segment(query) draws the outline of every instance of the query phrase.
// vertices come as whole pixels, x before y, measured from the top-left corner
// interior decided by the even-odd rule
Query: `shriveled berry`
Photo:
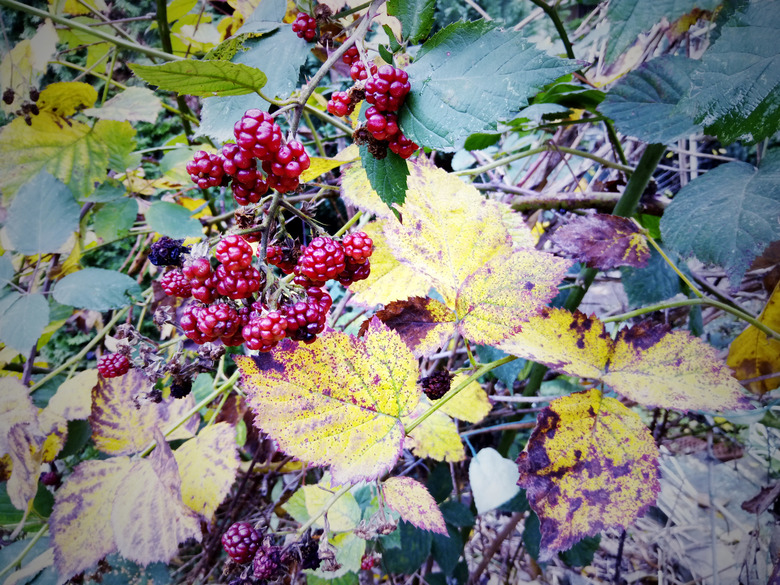
[[[181,270],[174,270],[164,273],[160,280],[160,284],[166,295],[184,298],[188,298],[192,296],[192,289],[190,281]]]
[[[246,564],[252,560],[261,545],[261,536],[253,526],[246,522],[237,522],[230,526],[227,531],[223,534],[221,540],[224,549],[231,558],[236,562],[240,564]]]
[[[343,271],[345,266],[343,245],[329,237],[320,236],[313,239],[309,245],[303,251],[296,268],[297,272],[315,282],[324,282],[337,276]]]
[[[402,158],[405,159],[409,158],[419,147],[418,145],[409,139],[399,131],[399,132],[387,140],[389,140],[389,149]]]
[[[245,340],[245,344],[248,349],[263,351],[268,351],[286,336],[287,325],[287,321],[282,312],[277,310],[268,312],[258,317],[252,319],[242,328],[242,333]]]
[[[188,253],[190,248],[182,245],[183,240],[163,236],[151,245],[148,258],[151,263],[156,266],[182,266],[182,255]]]
[[[184,398],[190,394],[192,389],[192,379],[188,378],[179,378],[181,379],[176,379],[171,383],[170,390],[170,394],[173,398],[178,399]]]
[[[280,562],[281,556],[281,547],[270,545],[263,545],[257,551],[254,556],[253,563],[253,573],[255,578],[263,580],[271,580],[277,576],[281,566]]]
[[[244,115],[234,126],[234,135],[239,146],[261,160],[268,160],[278,151],[282,144],[282,135],[280,127],[275,123],[271,115],[258,109],[251,109],[246,111]]]
[[[346,116],[350,114],[354,111],[354,105],[348,92],[335,91],[331,96],[327,104],[327,108],[328,112],[337,116]]]
[[[421,379],[420,382],[427,397],[432,400],[437,400],[443,397],[450,389],[451,383],[453,376],[448,370],[441,370]]]
[[[52,487],[56,489],[61,486],[62,480],[60,475],[55,471],[48,471],[41,474],[40,479],[41,483],[46,486]]]
[[[194,183],[203,190],[220,184],[224,175],[224,171],[220,155],[206,152],[201,150],[196,153],[191,161],[186,165],[186,169]]]
[[[253,256],[253,250],[250,244],[240,235],[232,234],[222,238],[215,247],[215,256],[222,264],[226,270],[231,271],[241,270],[247,268],[251,265]]]
[[[2,98],[4,103],[8,104],[12,104],[15,98],[15,93],[13,89],[11,88],[7,88],[3,93]]]
[[[129,359],[125,354],[119,353],[107,353],[102,355],[98,362],[97,367],[99,374],[105,378],[112,378],[121,376],[128,372],[131,366]]]
[[[217,294],[236,300],[248,298],[259,291],[262,281],[262,274],[254,267],[250,266],[242,270],[228,271],[223,264],[217,267],[215,275],[216,288]]]
[[[364,232],[356,232],[345,235],[342,240],[345,256],[349,258],[353,263],[361,263],[367,260],[373,254],[373,240]]]
[[[292,29],[300,39],[302,38],[311,43],[317,36],[316,25],[316,20],[308,14],[302,12],[297,14],[296,19],[292,24]]]

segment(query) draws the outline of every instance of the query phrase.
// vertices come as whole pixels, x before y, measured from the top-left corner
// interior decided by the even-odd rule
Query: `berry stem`
[[[358,211],[332,236],[335,238],[337,238],[345,234],[348,230],[351,227],[359,220],[362,215],[362,211]]]

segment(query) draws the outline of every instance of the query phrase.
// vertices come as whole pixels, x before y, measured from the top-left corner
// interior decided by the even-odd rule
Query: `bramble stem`
[[[548,5],[544,0],[531,0],[531,2],[543,10],[547,16],[551,19],[564,45],[567,56],[571,59],[575,59],[573,48],[566,31],[556,9],[552,6]]]
[[[332,496],[315,515],[309,518],[298,530],[298,534],[303,534],[333,506],[337,500],[350,490],[352,486],[348,484],[343,486],[336,492]]]
[[[7,565],[0,571],[0,579],[8,573],[15,567],[21,564],[26,556],[39,540],[48,530],[48,524],[44,524],[38,532],[32,537],[30,541],[18,555]]]
[[[649,234],[645,234],[645,236],[649,242],[662,257],[665,261],[674,271],[678,276],[694,293],[698,298],[704,298],[704,294],[688,279],[657,243]]]

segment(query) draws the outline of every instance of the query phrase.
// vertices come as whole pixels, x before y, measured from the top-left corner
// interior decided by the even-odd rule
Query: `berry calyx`
[[[196,153],[191,161],[186,165],[186,169],[192,180],[200,189],[206,189],[220,184],[224,175],[224,171],[220,155],[216,154],[212,154],[201,150]]]
[[[160,280],[160,284],[166,295],[184,298],[188,298],[192,296],[192,290],[191,281],[185,276],[181,270],[173,270],[163,274]]]
[[[224,549],[231,558],[236,562],[240,564],[246,564],[252,560],[261,545],[261,536],[253,526],[246,522],[237,522],[230,526],[226,532],[222,535],[221,541]]]
[[[222,264],[227,271],[239,271],[247,268],[251,266],[253,255],[253,250],[250,244],[240,235],[233,234],[222,238],[215,247],[215,256]]]
[[[364,232],[357,232],[348,234],[342,238],[342,244],[344,248],[345,256],[349,258],[353,263],[361,263],[366,261],[373,253],[373,240]]]
[[[246,111],[244,115],[234,126],[234,135],[238,146],[261,160],[268,160],[279,150],[283,141],[280,127],[275,123],[271,115],[255,108]]]
[[[343,245],[329,237],[320,236],[313,239],[309,245],[303,251],[296,268],[296,273],[304,276],[315,282],[323,282],[337,277],[345,268],[344,251]]]
[[[127,355],[120,353],[107,353],[102,355],[97,364],[98,373],[105,378],[112,378],[124,375],[130,370],[131,365]]]
[[[316,20],[311,16],[302,12],[297,14],[296,19],[292,24],[292,29],[298,37],[310,42],[314,41],[317,35],[316,26]]]

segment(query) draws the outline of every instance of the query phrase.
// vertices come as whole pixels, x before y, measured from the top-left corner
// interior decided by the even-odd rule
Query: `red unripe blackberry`
[[[292,273],[297,263],[299,255],[299,251],[291,247],[285,247],[277,245],[268,245],[266,252],[266,263],[278,267],[283,273],[288,274]]]
[[[205,306],[194,304],[186,307],[183,312],[181,317],[179,323],[185,336],[197,344],[203,344],[207,342],[215,341],[216,338],[205,334],[198,328],[198,317],[205,309]]]
[[[397,114],[390,112],[381,112],[373,106],[367,109],[365,113],[366,117],[366,127],[376,140],[388,140],[393,136],[399,133],[399,129],[397,123]]]
[[[342,56],[342,62],[350,66],[354,64],[359,58],[359,52],[356,46],[352,45]]]
[[[183,268],[182,273],[191,281],[195,281],[199,283],[205,283],[213,274],[210,262],[209,262],[208,258],[201,257],[190,260]]]
[[[344,248],[345,256],[349,258],[353,263],[361,263],[365,261],[372,255],[373,249],[373,240],[364,232],[356,232],[345,235],[342,239],[342,244]]]
[[[254,267],[250,266],[242,270],[228,271],[223,264],[217,267],[215,275],[216,291],[220,295],[236,300],[248,298],[259,291],[262,281],[261,273]]]
[[[233,197],[238,204],[245,206],[254,203],[258,203],[268,190],[269,186],[260,173],[257,173],[254,183],[243,183],[235,181],[232,184]]]
[[[280,193],[287,193],[293,191],[299,187],[299,181],[297,177],[291,178],[279,176],[274,174],[271,169],[271,163],[268,161],[263,161],[263,169],[268,173],[267,176],[268,187],[275,190]]]
[[[236,562],[240,564],[245,564],[251,561],[261,545],[261,536],[253,526],[246,522],[237,522],[230,526],[227,531],[223,534],[221,540],[224,549],[231,558]]]
[[[192,288],[189,279],[185,276],[181,270],[173,270],[163,274],[160,280],[160,284],[166,295],[184,298],[188,298],[192,296]]]
[[[401,69],[397,69],[389,65],[379,67],[376,75],[365,83],[365,98],[368,103],[372,104],[380,111],[398,111],[410,90],[407,73]]]
[[[388,146],[390,150],[402,158],[405,159],[409,158],[419,147],[418,145],[409,139],[399,131],[398,133],[390,138]]]
[[[239,146],[261,160],[268,160],[278,151],[282,144],[282,135],[280,127],[274,122],[271,115],[258,109],[249,109],[244,115],[234,126],[234,135]]]
[[[193,298],[203,303],[208,304],[215,300],[217,296],[216,287],[215,275],[212,275],[206,282],[200,283],[196,281],[190,281],[191,287],[191,293]]]
[[[346,92],[341,92],[337,91],[332,94],[327,104],[327,108],[328,112],[337,116],[346,116],[350,114],[354,111],[354,105],[348,93]]]
[[[292,24],[292,29],[299,38],[303,38],[308,42],[312,42],[317,35],[316,28],[316,20],[308,14],[302,12],[297,14],[296,19]]]
[[[298,261],[297,272],[315,282],[324,282],[335,277],[345,269],[344,249],[341,243],[329,237],[320,236],[313,239],[309,245],[303,251]]]
[[[253,573],[255,578],[262,580],[273,580],[278,574],[281,566],[280,562],[281,558],[281,547],[270,545],[263,545],[257,551],[253,559]]]
[[[277,310],[268,312],[261,316],[252,319],[243,327],[242,332],[245,342],[246,347],[253,350],[268,351],[286,336],[287,321],[282,312]]]
[[[229,337],[235,334],[240,324],[240,317],[235,308],[224,302],[216,302],[202,309],[197,315],[197,328],[205,335],[214,339],[225,336]]]
[[[215,247],[215,256],[222,264],[226,270],[231,271],[241,270],[247,268],[251,265],[253,256],[253,250],[250,244],[240,235],[233,234],[224,237],[219,241]]]
[[[367,553],[362,556],[361,562],[361,570],[367,571],[372,569],[375,566],[376,560],[373,554]]]
[[[355,282],[366,279],[370,274],[370,262],[367,260],[362,263],[357,263],[347,262],[345,269],[342,273],[338,275],[337,279],[342,285],[347,286]]]
[[[297,264],[294,269],[294,274],[293,283],[307,290],[314,287],[320,287],[324,285],[326,281],[314,281],[304,275],[300,274],[300,269]]]
[[[220,339],[225,346],[233,347],[241,345],[244,343],[244,338],[242,332],[243,327],[249,322],[251,313],[250,307],[242,306],[237,310],[238,314],[238,326],[233,334],[229,336],[222,336]]]
[[[43,485],[55,488],[55,489],[60,487],[62,482],[61,477],[56,471],[48,471],[40,474],[40,480]]]
[[[300,301],[291,305],[285,306],[283,310],[287,323],[287,336],[296,341],[302,341],[306,343],[311,343],[316,340],[316,335],[323,331],[325,324],[327,314],[316,301],[304,302]]]
[[[305,170],[309,168],[310,164],[310,159],[305,151],[302,143],[298,141],[291,141],[279,149],[271,161],[271,172],[279,177],[296,178]]]
[[[325,289],[318,287],[311,287],[306,289],[309,302],[316,302],[320,307],[323,313],[327,313],[332,306],[332,298]]]
[[[221,157],[217,154],[212,154],[201,150],[196,153],[193,158],[186,166],[187,171],[190,175],[192,180],[202,189],[206,189],[221,184],[224,173]]]
[[[358,81],[365,80],[368,78],[365,67],[362,61],[357,61],[350,67],[350,76],[354,81]],[[375,64],[371,63],[370,66],[370,72],[373,77],[377,72],[377,68]]]
[[[252,154],[233,143],[228,143],[223,145],[221,153],[221,160],[223,168],[225,174],[235,178],[241,176],[240,181],[245,183],[250,181],[246,178],[246,171],[252,170],[256,169],[256,159]]]
[[[97,364],[98,373],[105,378],[111,378],[121,376],[128,372],[131,366],[129,359],[125,354],[117,353],[107,353],[102,355]]]

